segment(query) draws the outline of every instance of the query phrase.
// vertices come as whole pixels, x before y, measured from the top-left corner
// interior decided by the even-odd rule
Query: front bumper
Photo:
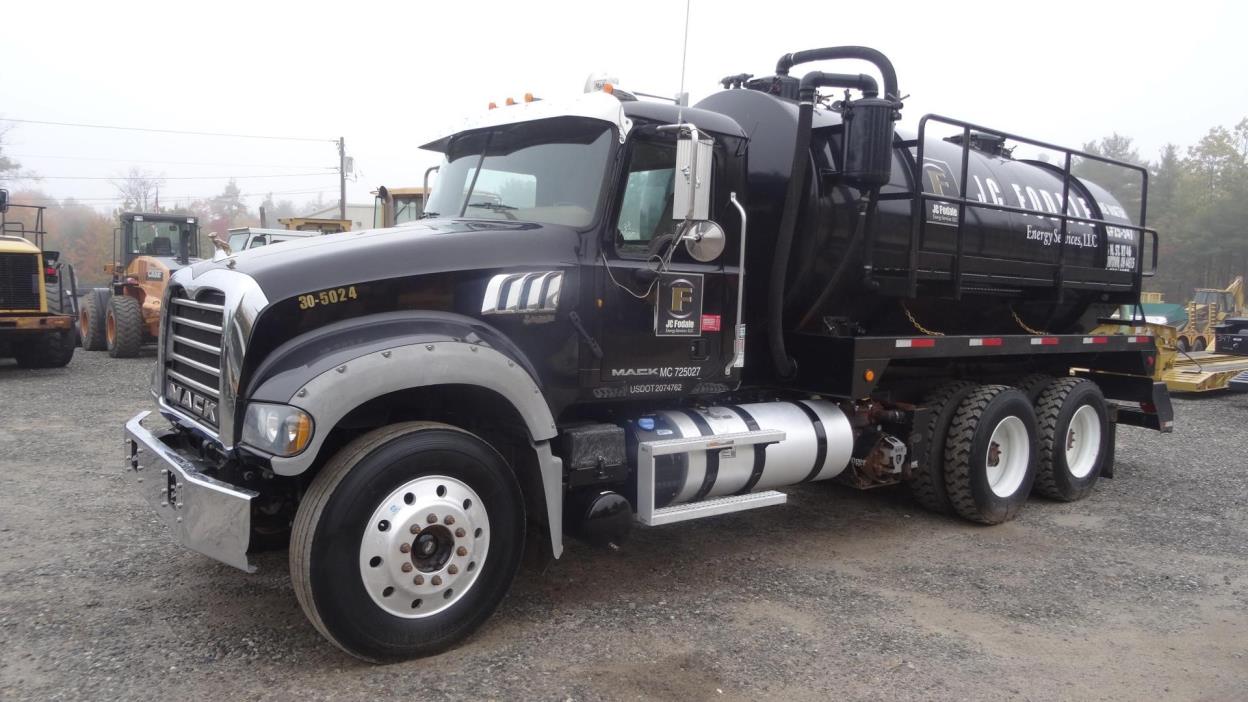
[[[176,541],[186,547],[247,572],[255,572],[247,557],[250,535],[251,501],[258,493],[228,484],[206,475],[199,469],[202,464],[190,451],[181,448],[178,434],[170,430],[154,433],[141,424],[150,413],[145,410],[128,421],[125,428],[126,472],[131,481],[173,533]]]

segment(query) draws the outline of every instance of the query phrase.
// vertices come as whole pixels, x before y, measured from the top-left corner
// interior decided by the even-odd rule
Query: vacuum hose
[[[791,173],[785,197],[785,208],[782,214],[780,229],[776,242],[768,293],[768,324],[769,347],[776,372],[781,379],[793,378],[797,370],[795,361],[788,355],[784,340],[784,299],[790,255],[806,179],[814,101],[819,87],[840,87],[857,89],[874,98],[878,93],[878,84],[870,76],[813,72],[804,76],[800,84],[797,129]]]

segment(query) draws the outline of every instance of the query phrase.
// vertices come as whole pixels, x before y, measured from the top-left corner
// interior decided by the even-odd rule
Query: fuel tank
[[[755,446],[746,445],[718,451],[698,451],[656,457],[655,469],[655,506],[659,507],[763,490],[810,481],[830,479],[839,475],[849,463],[855,445],[850,420],[836,404],[826,401],[807,400],[794,402],[772,402],[660,411],[628,422],[626,426],[629,461],[635,475],[637,468],[637,442],[744,433],[761,429],[777,429],[785,432],[785,440],[775,444]]]
[[[922,165],[917,164],[917,135],[899,128],[894,143],[891,177],[860,233],[855,234],[862,191],[841,177],[841,114],[825,104],[814,109],[809,153],[798,167],[807,169],[806,190],[801,202],[785,291],[785,328],[818,333],[915,334],[919,328],[946,333],[1023,333],[1029,329],[1061,334],[1088,330],[1116,304],[1133,303],[1141,250],[1140,233],[1112,225],[1132,223],[1129,213],[1108,191],[1094,183],[1072,176],[1064,209],[1062,165],[1013,158],[997,139],[976,134],[968,145],[927,134]],[[732,89],[713,94],[696,106],[731,116],[749,132],[748,185],[751,260],[770,261],[793,165],[798,109],[796,102],[753,89]],[[972,202],[1020,208],[1025,212],[1009,212],[928,200],[919,207],[917,192],[956,198],[962,193],[962,157],[968,151],[965,197]],[[758,320],[767,293],[765,275],[746,282],[751,317]],[[1069,216],[1105,221],[1097,224],[1067,222],[1062,255],[1062,295],[1055,284],[1058,269],[1063,208]],[[910,242],[918,224],[918,295],[909,294]],[[961,280],[956,294],[952,283],[960,219],[961,223]]]

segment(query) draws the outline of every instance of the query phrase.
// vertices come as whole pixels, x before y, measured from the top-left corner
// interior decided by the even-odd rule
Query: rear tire
[[[137,299],[123,295],[114,295],[110,301],[106,318],[106,336],[109,355],[115,358],[132,358],[138,356],[143,338],[143,323],[141,309]]]
[[[105,331],[105,319],[109,296],[109,291],[102,289],[92,289],[85,297],[82,302],[79,318],[79,327],[82,338],[82,346],[84,350],[91,351],[105,350],[107,346]]]
[[[1185,353],[1190,351],[1191,347],[1186,337],[1179,337],[1176,343],[1176,346],[1179,351]]]
[[[18,366],[25,368],[57,368],[66,366],[72,359],[76,345],[74,330],[70,330],[48,332],[40,334],[33,343],[16,345],[13,350]]]
[[[1017,389],[1000,385],[985,385],[972,391],[960,403],[952,421],[945,446],[945,472],[946,488],[955,511],[965,519],[986,524],[998,524],[1014,518],[1026,500],[1035,477],[1036,457],[1036,433],[1035,412],[1027,396]]]
[[[1034,405],[1037,401],[1039,396],[1049,384],[1053,382],[1053,376],[1042,373],[1033,373],[1021,377],[1012,385],[1023,392]]]
[[[1039,454],[1034,490],[1043,496],[1060,501],[1074,501],[1082,499],[1090,493],[1099,477],[1109,452],[1107,444],[1111,436],[1104,397],[1096,383],[1082,378],[1062,378],[1047,386],[1036,404]]]
[[[1194,351],[1201,352],[1207,350],[1207,343],[1204,337],[1197,338],[1193,347]]]
[[[298,509],[293,529],[290,557],[291,575],[297,598],[309,619],[326,638],[351,655],[373,662],[397,661],[441,652],[468,636],[491,615],[508,591],[521,561],[525,529],[523,498],[517,479],[497,451],[476,436],[448,425],[428,422],[408,422],[378,429],[356,439],[336,454],[313,480]]]
[[[925,427],[921,428],[924,454],[914,470],[907,485],[913,498],[925,509],[942,515],[952,515],[954,511],[945,486],[944,469],[944,451],[948,429],[960,402],[978,386],[970,381],[952,381],[929,394],[922,404],[931,412]]]

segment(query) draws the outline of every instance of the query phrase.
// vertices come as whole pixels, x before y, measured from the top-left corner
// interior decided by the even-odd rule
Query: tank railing
[[[912,196],[912,228],[908,251],[907,293],[910,298],[918,295],[918,254],[927,223],[926,206],[929,201],[944,202],[958,206],[954,259],[951,274],[955,299],[960,299],[962,291],[963,234],[966,210],[971,208],[1060,219],[1057,269],[1053,276],[1059,302],[1064,294],[1066,236],[1070,222],[1140,232],[1139,248],[1132,281],[1133,294],[1138,295],[1142,287],[1142,278],[1155,275],[1158,251],[1157,230],[1145,226],[1147,199],[1148,171],[1143,166],[1015,135],[968,122],[930,113],[920,119],[914,158],[914,192]],[[1011,141],[1064,154],[1064,164],[1061,170],[1063,190],[1059,213],[968,199],[967,193],[972,130],[989,134]],[[1141,175],[1141,202],[1138,225],[1070,215],[1070,186],[1073,178],[1072,169],[1074,157],[1098,161],[1137,172]],[[962,129],[959,193],[957,197],[924,192],[923,173],[926,128],[931,121]],[[1146,235],[1152,235],[1151,268],[1145,272],[1143,257]],[[1100,214],[1099,204],[1092,201],[1088,207]]]

